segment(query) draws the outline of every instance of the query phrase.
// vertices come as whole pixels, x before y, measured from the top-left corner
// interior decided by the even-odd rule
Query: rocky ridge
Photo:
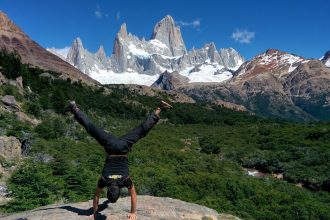
[[[197,85],[193,87],[187,85],[176,89],[190,96],[197,100],[207,100],[212,101],[221,100],[245,106],[249,110],[255,113],[269,117],[274,117],[289,118],[301,121],[306,121],[318,119],[325,120],[329,120],[330,71],[320,60],[310,60],[278,50],[271,49],[246,62],[233,74],[233,78],[224,83],[219,84]]]
[[[218,214],[215,210],[198,205],[181,201],[176,199],[147,196],[138,196],[138,204],[137,211],[138,219],[143,220],[178,220],[182,219],[191,220],[240,220],[237,217],[226,214]],[[49,206],[41,207],[37,209],[9,216],[3,217],[0,219],[7,220],[21,219],[32,220],[44,220],[48,219],[57,220],[75,220],[87,218],[92,212],[92,199],[91,201],[72,204],[51,205]],[[101,199],[99,209],[101,210],[96,219],[103,219],[120,220],[127,219],[127,215],[130,209],[130,197],[123,198],[120,198],[116,204],[107,204],[104,199]]]

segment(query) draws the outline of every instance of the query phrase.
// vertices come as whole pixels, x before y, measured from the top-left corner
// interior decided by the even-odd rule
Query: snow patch
[[[127,47],[129,48],[129,52],[133,55],[137,56],[144,59],[149,58],[150,58],[151,55],[145,51],[136,47],[135,45],[131,44]]]
[[[150,43],[157,47],[166,49],[167,47],[168,49],[167,45],[160,41],[156,39],[153,39],[149,41]]]
[[[325,64],[327,67],[330,67],[330,59],[328,59]]]
[[[232,73],[228,71],[224,71],[218,74],[216,74],[217,72],[222,70],[224,67],[216,63],[209,64],[208,63],[201,65],[198,69],[200,70],[195,72],[189,72],[195,67],[188,67],[184,70],[179,73],[180,74],[189,78],[189,83],[198,82],[222,82],[231,78],[232,78]]]
[[[58,48],[53,47],[51,48],[46,48],[46,50],[61,58],[61,59],[66,60],[68,54],[71,47],[66,47],[58,49]]]
[[[89,76],[102,84],[134,84],[150,86],[159,78],[159,75],[152,75],[140,74],[131,69],[128,69],[127,72],[120,73],[116,73],[110,70],[108,70],[98,69],[97,66],[95,71],[90,72]]]

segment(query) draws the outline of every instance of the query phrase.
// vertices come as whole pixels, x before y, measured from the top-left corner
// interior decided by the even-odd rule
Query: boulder
[[[23,112],[19,111],[15,112],[15,114],[18,120],[23,121],[21,122],[26,122],[32,125],[33,126],[35,126],[41,123],[41,121],[35,118],[32,118],[28,116],[28,115]]]
[[[0,85],[6,84],[7,82],[7,80],[4,75],[0,72]]]
[[[15,137],[11,136],[0,136],[0,157],[5,159],[7,161],[12,161],[20,158],[21,156],[21,144],[19,140]]]
[[[4,105],[15,110],[19,110],[20,108],[20,107],[16,100],[14,96],[10,95],[6,95],[2,97],[1,100]]]
[[[138,196],[137,213],[138,220],[177,220],[181,219],[192,220],[240,220],[237,217],[225,214],[219,214],[214,210],[206,207],[169,198],[164,198],[148,196]],[[25,219],[28,220],[44,220],[48,219],[57,220],[61,220],[65,219],[68,220],[89,219],[86,217],[92,213],[92,199],[91,201],[72,204],[56,205],[52,205],[21,213],[1,218],[3,220]],[[96,219],[103,219],[120,220],[127,219],[127,215],[130,210],[130,197],[123,198],[120,198],[116,204],[107,204],[104,199],[100,199],[100,212]]]

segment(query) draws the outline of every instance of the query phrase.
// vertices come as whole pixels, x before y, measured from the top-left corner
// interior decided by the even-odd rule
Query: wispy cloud
[[[251,32],[245,29],[237,29],[232,33],[231,38],[232,38],[237,42],[244,44],[247,44],[251,43],[253,38],[255,38],[255,32]]]
[[[99,5],[96,5],[96,7],[94,11],[94,15],[98,18],[100,19],[103,18],[109,18],[109,14],[108,13],[104,13],[104,12]]]
[[[198,19],[188,22],[184,21],[181,20],[177,22],[179,25],[184,26],[190,26],[197,30],[201,30],[199,29],[201,25],[201,21]]]
[[[121,18],[121,14],[119,10],[116,14],[116,20],[120,20]]]
[[[98,18],[102,18],[103,17],[103,13],[102,13],[99,5],[97,5],[95,10],[94,11],[94,15]]]

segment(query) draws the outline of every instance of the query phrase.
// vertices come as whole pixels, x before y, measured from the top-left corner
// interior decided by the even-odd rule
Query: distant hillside
[[[53,71],[61,73],[63,79],[70,78],[73,80],[81,80],[89,84],[98,84],[96,81],[84,74],[82,72],[53,54],[49,52],[34,41],[17,26],[10,20],[4,12],[0,11],[0,48],[6,48],[7,50],[12,52],[15,51],[19,54],[21,58],[23,63],[29,64],[35,67],[41,68],[45,70]]]

